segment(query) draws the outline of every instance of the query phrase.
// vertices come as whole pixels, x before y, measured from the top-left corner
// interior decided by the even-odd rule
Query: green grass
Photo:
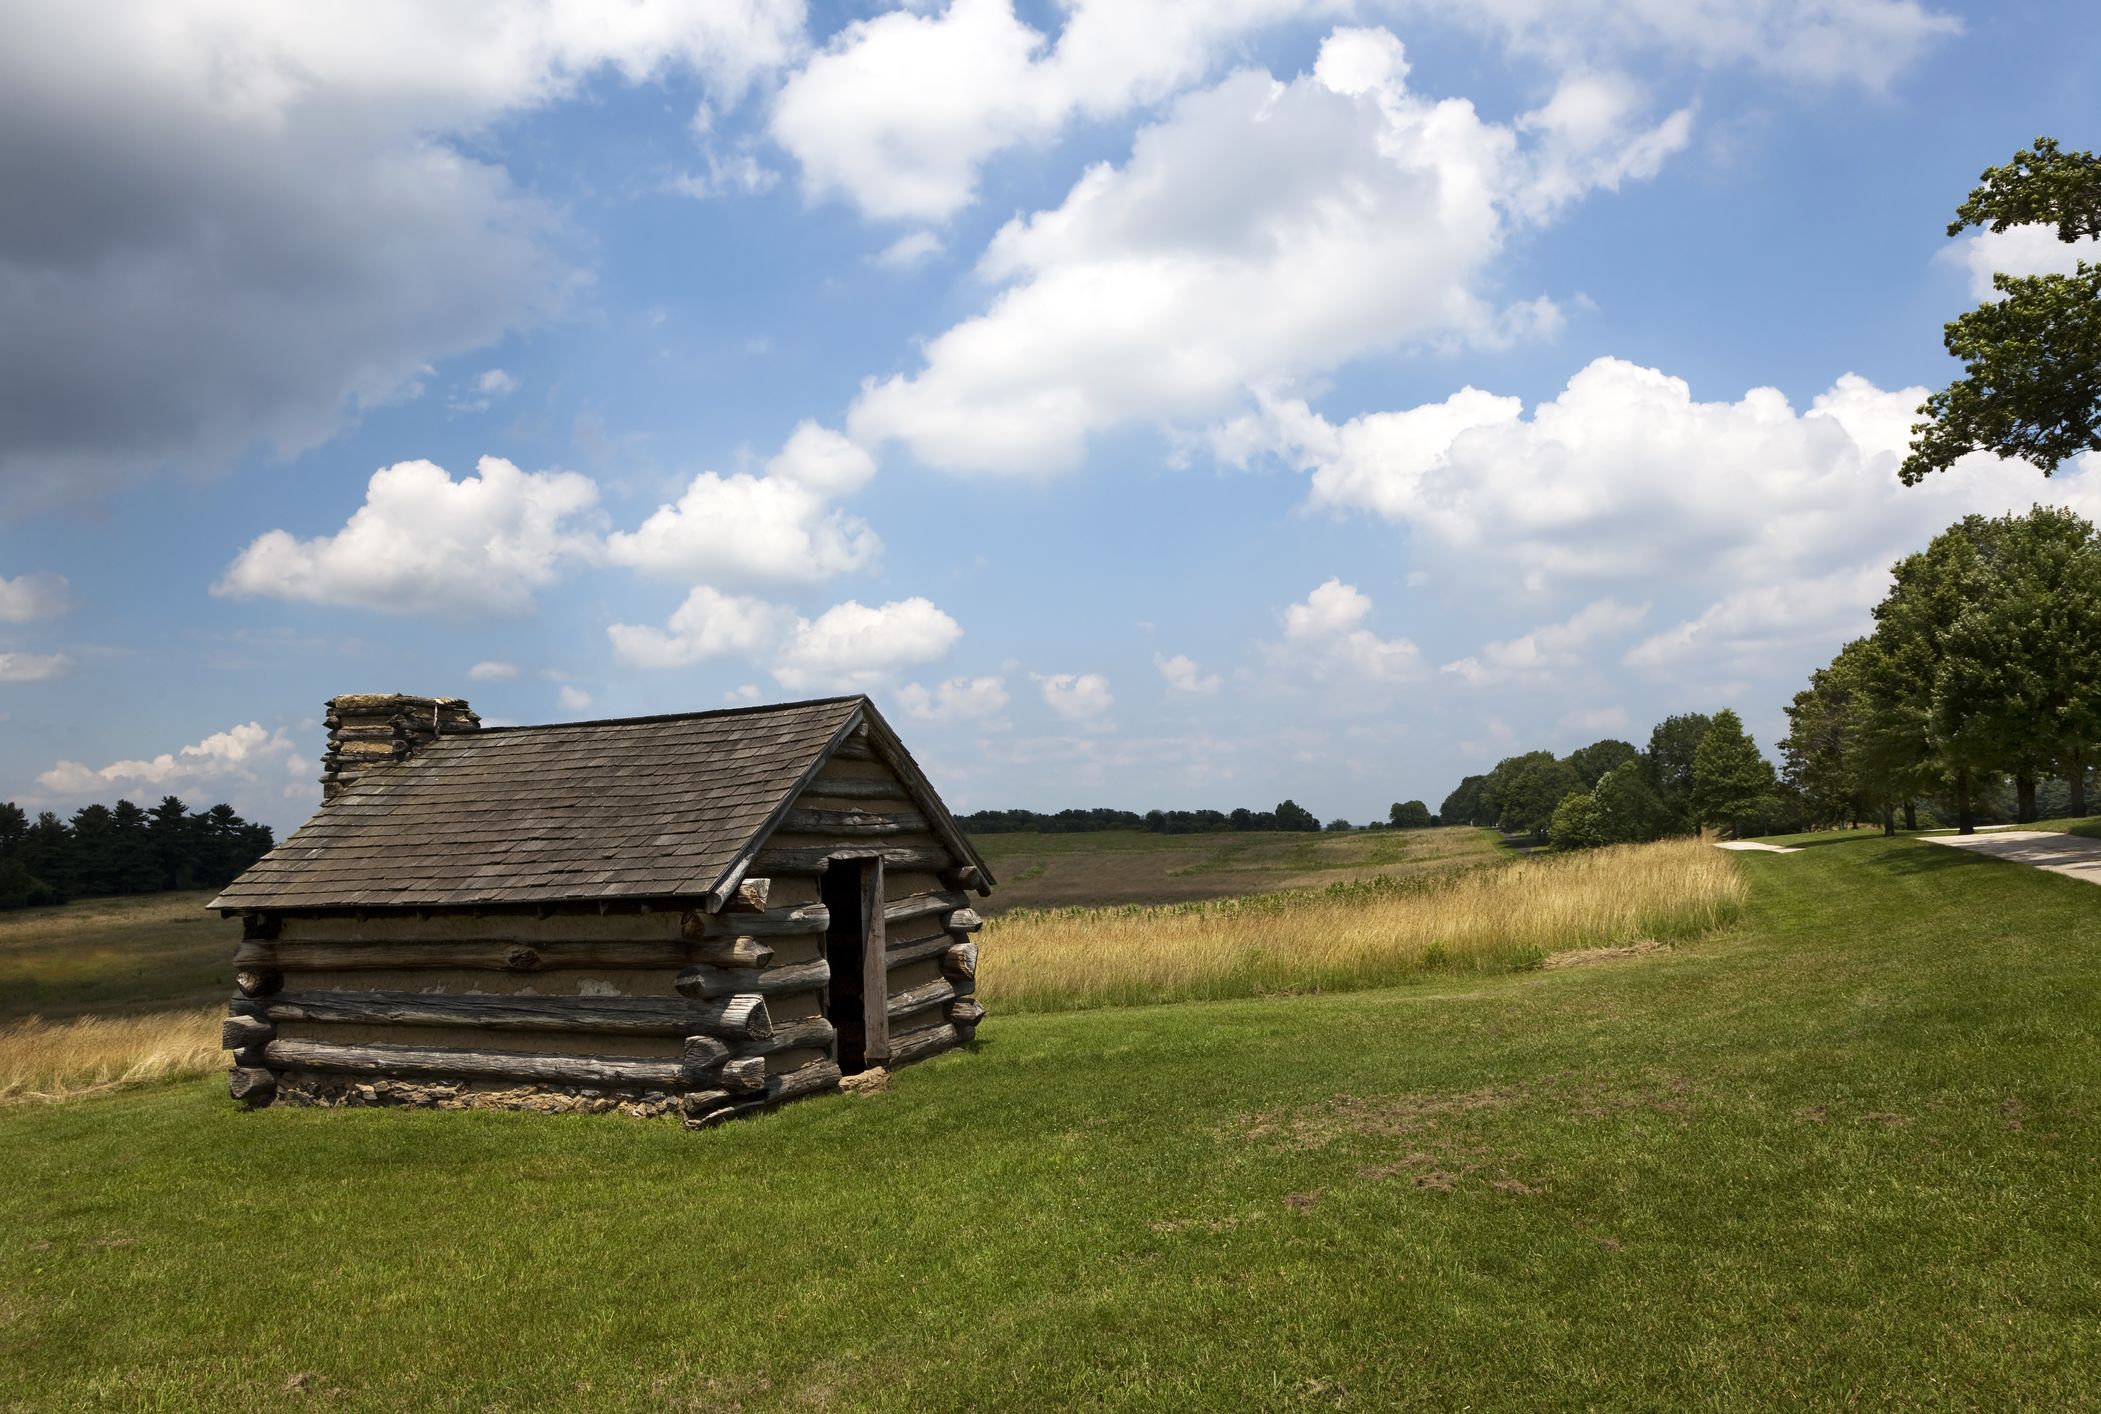
[[[1331,833],[1267,832],[1167,835],[1136,831],[994,834],[972,837],[1000,884],[982,910],[1192,902],[1390,874],[1401,875],[1467,867],[1509,857],[1494,832],[1458,826],[1450,829],[1352,831]]]
[[[115,1015],[223,1001],[228,994],[232,954],[240,939],[241,923],[206,912],[211,890],[80,901],[55,907],[0,911],[0,1023],[36,1014],[54,1020],[86,1015]]]
[[[2101,817],[2068,817],[2019,826],[2015,828],[2061,832],[2093,838],[2101,838]]]
[[[1743,857],[1754,890],[1745,922],[1710,939],[1633,960],[1363,993],[991,1020],[977,1050],[904,1071],[888,1096],[825,1100],[707,1134],[614,1118],[232,1108],[214,1081],[0,1114],[0,1406],[243,1409],[305,1393],[342,1409],[1276,1407],[2069,1407],[2093,1404],[2101,1379],[2101,904],[2092,885],[1912,841],[1859,834],[1797,855]]]

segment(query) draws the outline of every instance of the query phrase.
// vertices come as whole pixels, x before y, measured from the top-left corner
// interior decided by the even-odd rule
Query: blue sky
[[[174,792],[290,827],[314,806],[324,698],[374,689],[466,695],[490,721],[634,715],[865,689],[876,697],[957,807],[1303,805],[1361,821],[1523,749],[1644,735],[1661,714],[1735,705],[1769,746],[1790,693],[1865,621],[1888,563],[1960,515],[2054,501],[2101,513],[2101,470],[1970,463],[1915,491],[1893,479],[1918,391],[1952,375],[1938,336],[1993,270],[2065,269],[2076,253],[2032,232],[1950,241],[1941,229],[1980,171],[2043,132],[2092,147],[2101,16],[2085,5],[1942,6],[1911,0],[1098,3],[794,4],[143,4],[16,8],[0,75],[0,631],[0,793],[38,809]]]

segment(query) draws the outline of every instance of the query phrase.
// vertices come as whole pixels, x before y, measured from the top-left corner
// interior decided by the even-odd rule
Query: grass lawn
[[[1018,908],[1186,902],[1315,885],[1382,874],[1399,875],[1466,867],[1511,857],[1494,832],[1468,827],[1416,830],[1373,830],[1329,833],[1267,832],[1167,835],[1136,831],[1065,833],[1005,833],[974,836],[972,841],[993,869],[1000,885],[981,908],[990,914]]]
[[[1212,1407],[2064,1407],[2091,1404],[2101,1383],[2101,912],[2091,884],[1865,832],[1798,854],[1741,857],[1754,888],[1744,921],[1708,939],[1624,961],[1348,994],[993,1019],[976,1049],[905,1071],[887,1096],[828,1099],[706,1134],[616,1118],[233,1108],[216,1080],[0,1112],[0,1404],[225,1409],[284,1403],[295,1392],[339,1408]]]

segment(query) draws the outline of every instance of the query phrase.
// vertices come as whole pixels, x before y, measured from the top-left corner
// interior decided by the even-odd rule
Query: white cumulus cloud
[[[804,421],[760,475],[704,473],[694,477],[677,503],[661,506],[633,532],[613,532],[605,541],[608,560],[649,574],[730,584],[804,584],[869,566],[880,551],[880,542],[866,524],[832,506],[833,499],[856,490],[875,474],[875,462],[865,449],[833,430]]]
[[[850,24],[785,82],[776,100],[771,132],[800,162],[805,189],[815,196],[842,195],[872,218],[941,221],[975,200],[978,171],[989,158],[1011,147],[1045,144],[1077,117],[1101,119],[1167,96],[1208,71],[1241,35],[1294,16],[1346,8],[1331,0],[1064,0],[1065,22],[1055,42],[1017,17],[1011,0],[952,0],[936,14],[906,6]]]
[[[472,681],[478,682],[511,680],[519,676],[521,671],[517,664],[498,660],[484,660],[473,665],[468,671],[467,676]]]
[[[967,721],[986,722],[995,717],[1008,706],[1010,698],[1003,678],[995,674],[975,677],[957,677],[940,682],[930,689],[917,683],[904,684],[897,692],[898,700],[908,715],[919,720],[946,723]]]
[[[63,653],[43,654],[11,652],[0,652],[0,682],[26,682],[46,680],[63,675],[71,666],[72,660]]]
[[[2090,237],[2071,242],[2061,241],[2054,226],[2022,225],[1995,232],[1981,230],[1948,249],[1945,257],[1961,264],[1969,274],[1971,295],[1981,300],[1999,298],[1993,287],[1993,275],[2002,273],[2014,276],[2072,275],[2082,260],[2091,263],[2101,258],[2101,241]]]
[[[1038,684],[1044,701],[1059,716],[1072,722],[1099,722],[1112,707],[1114,700],[1108,679],[1100,673],[1032,675]]]
[[[584,280],[562,214],[520,186],[477,139],[504,119],[561,102],[597,82],[641,83],[691,74],[712,103],[729,103],[804,47],[802,0],[651,0],[607,6],[591,0],[317,0],[290,6],[232,0],[107,0],[105,4],[12,6],[0,61],[0,176],[10,213],[0,225],[0,501],[29,506],[102,490],[165,465],[215,469],[254,447],[290,456],[331,436],[348,414],[413,391],[429,366],[562,311]]]
[[[1204,675],[1195,661],[1186,655],[1176,655],[1169,657],[1155,653],[1153,660],[1155,666],[1170,689],[1179,693],[1195,695],[1207,695],[1215,693],[1223,683],[1221,677],[1216,673]]]
[[[1478,687],[1512,682],[1541,683],[1552,681],[1589,660],[1597,641],[1625,634],[1647,616],[1647,604],[1628,605],[1608,597],[1590,603],[1565,622],[1540,627],[1514,639],[1487,644],[1478,654],[1444,664],[1441,671],[1455,675]]]
[[[23,623],[59,616],[67,610],[70,600],[68,582],[64,576],[49,572],[33,572],[11,578],[0,576],[0,622]]]
[[[1381,638],[1368,625],[1374,602],[1356,587],[1332,577],[1315,588],[1305,600],[1288,606],[1282,613],[1283,635],[1280,642],[1258,645],[1258,657],[1264,661],[1268,682],[1284,690],[1318,687],[1332,690],[1338,707],[1376,699],[1378,692],[1421,679],[1425,671],[1419,647],[1405,638]]]
[[[921,596],[871,607],[852,600],[831,607],[813,619],[805,619],[786,606],[701,586],[691,591],[664,629],[616,624],[608,628],[617,658],[632,666],[651,668],[681,667],[734,654],[768,666],[777,682],[791,691],[868,691],[888,686],[899,672],[940,660],[960,638],[963,631],[953,618]]]
[[[848,416],[857,440],[900,440],[925,462],[951,470],[1036,474],[1073,467],[1093,433],[1130,423],[1174,424],[1219,416],[1248,390],[1317,375],[1357,356],[1430,341],[1495,343],[1552,330],[1560,316],[1539,299],[1499,310],[1485,296],[1485,276],[1514,227],[1547,217],[1584,191],[1647,174],[1687,139],[1685,114],[1644,126],[1629,88],[1603,79],[1583,80],[1513,127],[1484,121],[1465,100],[1436,100],[1408,89],[1401,43],[1384,30],[1340,29],[1327,38],[1312,71],[1285,82],[1251,68],[1178,99],[1163,119],[1140,131],[1126,163],[1091,167],[1058,207],[1008,222],[980,261],[980,274],[1002,287],[989,308],[929,341],[920,371],[867,382]]]
[[[616,624],[607,629],[617,657],[627,665],[648,668],[682,667],[726,655],[757,656],[769,650],[794,623],[794,614],[785,608],[760,599],[726,593],[705,585],[693,588],[663,628]]]
[[[555,582],[568,561],[594,558],[597,488],[589,478],[569,471],[524,472],[502,458],[483,457],[476,476],[454,481],[444,469],[426,460],[402,462],[372,474],[364,504],[337,534],[302,541],[282,529],[259,536],[233,562],[211,592],[224,597],[264,596],[299,602],[356,606],[398,613],[446,615],[522,612],[531,606],[533,592]]]
[[[268,776],[280,776],[302,762],[299,750],[282,728],[271,730],[254,721],[206,737],[199,742],[147,759],[119,760],[97,769],[72,760],[61,760],[37,777],[37,785],[52,799],[82,801],[145,791],[171,792],[208,785],[216,789],[232,783],[256,783]]]

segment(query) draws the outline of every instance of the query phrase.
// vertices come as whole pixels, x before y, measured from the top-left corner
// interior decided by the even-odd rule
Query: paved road
[[[2020,862],[2091,883],[2101,884],[2101,840],[2047,831],[2013,830],[1967,836],[1941,835],[1923,836],[1928,842]]]

